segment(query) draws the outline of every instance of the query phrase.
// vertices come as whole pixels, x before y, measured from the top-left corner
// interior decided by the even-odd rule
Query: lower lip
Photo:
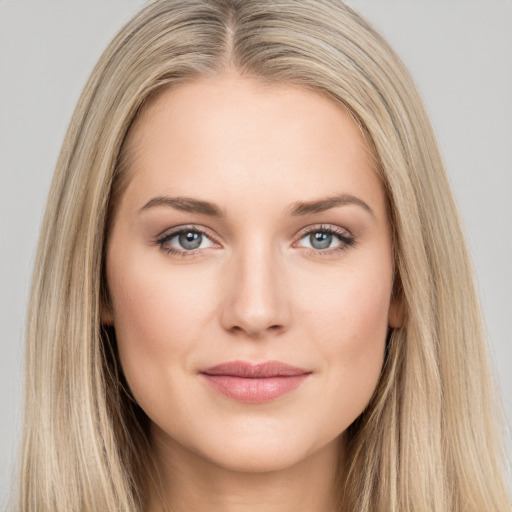
[[[311,374],[303,374],[291,376],[278,376],[262,378],[246,378],[234,376],[222,375],[213,375],[203,374],[206,380],[215,390],[228,397],[241,402],[250,403],[263,403],[273,400],[294,390],[300,386],[307,378]]]

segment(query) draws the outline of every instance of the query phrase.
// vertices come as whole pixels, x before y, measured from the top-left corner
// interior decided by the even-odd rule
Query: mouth
[[[308,370],[289,365],[279,361],[267,361],[256,365],[242,361],[233,361],[220,364],[204,370],[200,372],[204,379],[213,389],[227,397],[242,402],[255,404],[271,401],[291,392],[299,387],[312,373]]]

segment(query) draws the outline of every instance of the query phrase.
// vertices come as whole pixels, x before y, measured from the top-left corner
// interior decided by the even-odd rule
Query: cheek
[[[143,404],[152,398],[151,390],[159,389],[162,382],[170,382],[181,368],[186,368],[187,362],[200,340],[200,334],[212,317],[212,301],[205,286],[205,277],[196,272],[188,272],[182,267],[173,268],[158,261],[154,262],[143,261],[135,254],[120,258],[113,254],[116,263],[108,273],[109,286],[112,297],[114,316],[114,324],[121,363],[125,376],[136,399]]]
[[[376,345],[381,345],[386,336],[391,292],[391,265],[382,264],[378,266],[370,265],[333,272],[324,275],[317,273],[315,283],[304,283],[301,288],[294,291],[294,295],[300,297],[301,304],[299,317],[304,318],[305,327],[310,330],[309,336],[322,346],[324,350],[332,353],[350,351],[355,356]]]
[[[357,272],[335,281],[329,281],[321,291],[317,290],[304,295],[303,304],[308,307],[303,308],[304,327],[309,338],[315,341],[317,353],[322,355],[328,379],[325,389],[328,397],[325,404],[336,404],[332,411],[343,429],[348,427],[366,407],[377,385],[381,373],[388,329],[388,314],[391,289],[391,278],[386,281],[387,272]]]

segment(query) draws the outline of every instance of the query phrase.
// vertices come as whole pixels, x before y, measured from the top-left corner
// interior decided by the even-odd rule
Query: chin
[[[273,447],[265,446],[259,446],[252,449],[246,447],[242,450],[229,454],[223,453],[219,458],[211,461],[227,470],[240,473],[265,473],[283,470],[295,465],[304,457],[295,451],[281,449],[277,450]]]
[[[324,443],[311,443],[311,440],[301,439],[288,435],[286,439],[281,438],[249,440],[243,436],[238,437],[235,442],[204,447],[204,451],[198,455],[211,463],[228,471],[240,473],[267,473],[279,471],[295,466],[305,461],[312,456],[322,456],[322,452],[333,452],[326,447],[332,448],[332,443],[336,443],[337,439]]]

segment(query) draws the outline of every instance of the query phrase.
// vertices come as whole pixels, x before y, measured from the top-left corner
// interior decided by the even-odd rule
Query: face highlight
[[[193,81],[162,92],[149,104],[133,127],[129,137],[130,179],[115,213],[107,249],[107,277],[112,309],[104,312],[104,321],[114,325],[122,368],[134,397],[150,419],[155,447],[239,471],[271,471],[291,466],[318,453],[335,450],[336,441],[368,404],[381,373],[388,326],[396,321],[397,305],[390,301],[392,289],[392,246],[385,196],[361,132],[345,109],[322,95],[290,85],[265,86],[253,80],[230,76]]]

